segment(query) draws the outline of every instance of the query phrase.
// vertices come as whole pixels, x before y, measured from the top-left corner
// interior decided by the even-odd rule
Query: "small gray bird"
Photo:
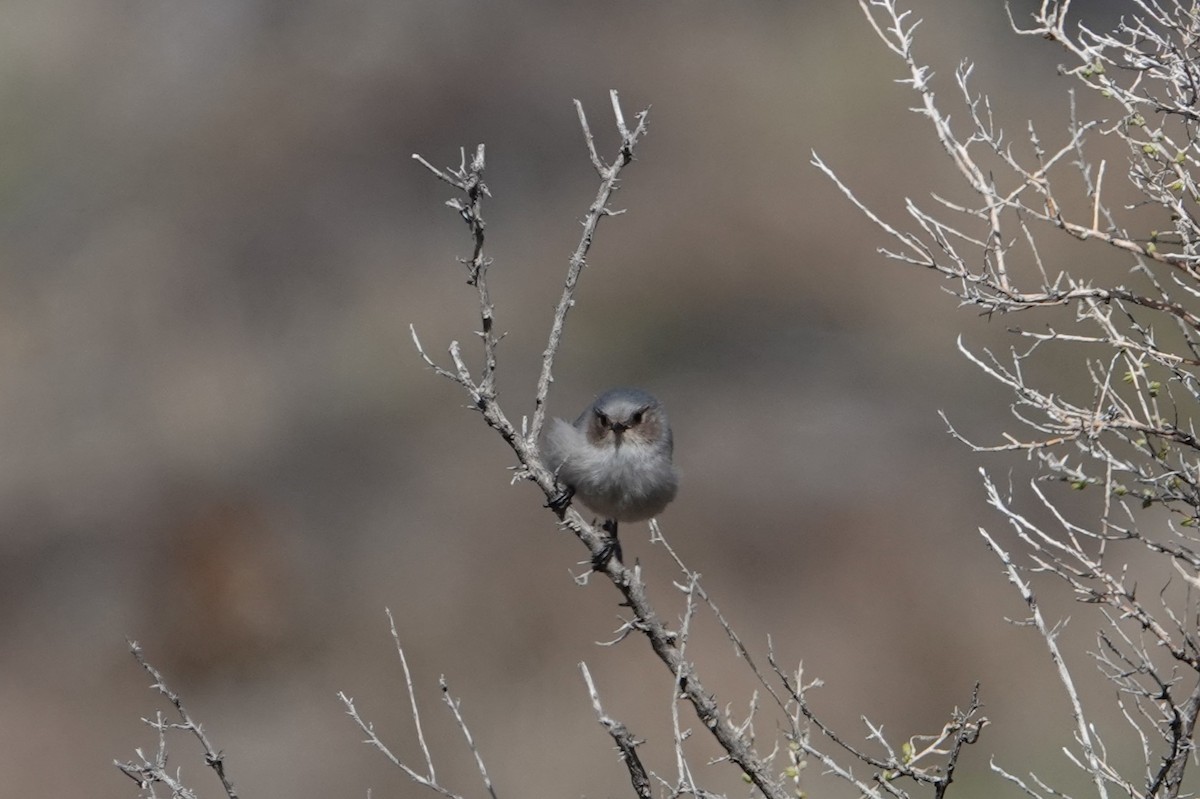
[[[561,512],[573,496],[606,519],[604,526],[610,537],[609,545],[593,561],[593,567],[601,571],[613,556],[621,561],[621,549],[617,534],[618,522],[646,520],[658,515],[676,496],[679,475],[672,462],[673,442],[671,429],[663,406],[654,396],[637,388],[614,388],[603,393],[571,424],[556,418],[551,421],[543,442],[545,463],[566,487],[566,491],[550,503],[552,507]]]

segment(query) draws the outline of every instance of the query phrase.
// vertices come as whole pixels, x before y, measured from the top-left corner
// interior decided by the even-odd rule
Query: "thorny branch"
[[[496,430],[513,450],[519,462],[518,477],[534,481],[550,501],[560,493],[553,474],[542,463],[538,454],[538,438],[545,416],[545,405],[552,379],[553,361],[561,340],[566,316],[573,304],[575,291],[600,219],[617,213],[607,208],[623,168],[632,162],[637,144],[646,131],[647,110],[639,113],[632,130],[627,125],[615,90],[610,95],[621,141],[616,159],[608,164],[599,156],[582,105],[575,103],[590,158],[602,182],[585,217],[581,239],[570,261],[562,295],[555,312],[536,389],[533,422],[519,433],[499,406],[491,377],[495,367],[495,349],[485,336],[485,360],[482,379],[476,380],[463,361],[457,341],[449,346],[454,369],[441,368],[427,356],[413,330],[413,339],[423,360],[440,375],[464,387],[489,426]],[[621,592],[624,604],[634,613],[637,630],[645,635],[655,653],[674,674],[683,674],[682,691],[704,724],[756,787],[772,799],[783,799],[785,794],[748,742],[721,712],[713,696],[704,689],[693,666],[683,658],[674,636],[649,601],[639,568],[629,569],[615,559],[610,559],[603,572]],[[481,146],[472,162],[455,170],[439,170],[423,159],[418,159],[441,179],[467,193],[467,199],[450,204],[457,210],[476,209],[464,215],[476,242],[472,265],[479,264],[479,270],[469,274],[479,290],[484,316],[490,319],[491,305],[486,282],[488,259],[482,255],[482,224],[471,188],[482,186],[483,159]],[[578,512],[568,507],[560,517],[561,524],[576,534],[595,558],[605,544],[607,535],[588,524]]]
[[[603,708],[591,674],[585,663],[581,662],[580,667],[595,711],[600,723],[612,738],[628,771],[635,794],[642,799],[652,799],[653,794],[649,775],[635,749],[641,742],[636,739],[624,724],[608,715]]]
[[[167,686],[161,673],[145,659],[144,653],[138,642],[130,640],[128,644],[131,652],[138,663],[153,679],[151,687],[164,697],[175,709],[181,721],[167,722],[160,711],[154,721],[142,720],[158,732],[158,747],[153,759],[147,758],[140,749],[135,751],[141,761],[113,761],[117,768],[137,782],[142,790],[154,797],[154,784],[163,784],[171,790],[172,795],[191,799],[196,794],[185,786],[178,768],[173,775],[167,770],[166,730],[180,730],[191,733],[200,743],[204,753],[205,762],[217,775],[228,799],[237,799],[237,794],[225,770],[224,753],[214,747],[200,724],[193,719],[184,705],[181,696]]]
[[[962,745],[974,741],[985,720],[972,721],[978,702],[933,738],[921,757],[941,756],[947,763],[924,765],[891,750],[878,729],[868,726],[871,739],[885,748],[885,756],[873,757],[850,747],[822,724],[821,733],[878,772],[869,780],[861,780],[808,740],[807,726],[817,719],[803,699],[801,686],[790,683],[781,672],[783,691],[776,689],[769,675],[756,671],[749,653],[700,586],[698,577],[670,552],[688,578],[684,590],[688,609],[677,629],[672,630],[649,601],[639,565],[629,569],[616,559],[609,559],[602,573],[611,580],[632,616],[619,630],[617,641],[639,632],[673,676],[672,709],[678,778],[672,782],[658,779],[670,796],[710,796],[698,786],[684,753],[684,742],[690,735],[678,719],[678,699],[686,701],[725,752],[723,759],[733,763],[767,799],[790,797],[787,782],[798,783],[804,753],[819,757],[823,764],[870,796],[908,796],[896,782],[903,776],[934,787],[937,797],[949,786]],[[467,220],[475,243],[474,254],[468,263],[470,282],[477,287],[485,324],[483,377],[476,379],[464,361],[457,341],[449,347],[453,368],[441,367],[426,354],[413,330],[413,339],[424,362],[436,372],[464,388],[487,424],[497,431],[518,457],[517,477],[534,481],[550,500],[559,493],[553,476],[540,461],[537,447],[553,372],[553,363],[600,218],[618,213],[607,208],[622,169],[632,162],[636,146],[646,129],[646,110],[637,115],[634,128],[627,127],[616,92],[612,93],[612,105],[621,142],[617,157],[607,164],[600,156],[581,104],[576,106],[588,153],[602,183],[584,218],[582,238],[570,260],[562,294],[555,312],[536,388],[532,421],[518,432],[498,405],[493,382],[496,339],[488,337],[492,328],[492,308],[486,282],[489,259],[483,255],[483,222],[478,212],[483,183],[483,148],[456,170],[440,170],[419,158],[438,178],[459,188],[466,198],[449,203]],[[741,656],[745,657],[791,722],[788,767],[776,774],[773,765],[779,748],[764,757],[756,752],[753,719],[758,704],[752,702],[749,717],[737,723],[701,682],[698,670],[686,652],[690,620],[699,600],[716,614]],[[621,751],[636,794],[647,797],[652,773],[642,767],[629,732],[604,714],[593,685],[588,681],[595,709]],[[559,511],[561,524],[580,538],[594,556],[606,540],[573,509]],[[431,785],[432,780],[405,768],[409,776]],[[368,742],[384,750],[372,732]],[[657,531],[655,540],[667,544]]]

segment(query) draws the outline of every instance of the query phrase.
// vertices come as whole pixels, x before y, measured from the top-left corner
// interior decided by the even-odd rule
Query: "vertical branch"
[[[1088,772],[1101,799],[1107,799],[1107,778],[1110,771],[1098,755],[1092,739],[1092,727],[1086,717],[1071,673],[1057,643],[1059,629],[1047,624],[1030,585],[1022,577],[1011,557],[984,529],[978,531],[1003,564],[1009,580],[1016,588],[1029,609],[1031,621],[1045,642],[1071,706],[1072,716],[1075,722],[1075,736],[1083,750]]]
[[[426,772],[431,783],[436,784],[437,780],[435,767],[425,739],[411,674],[403,648],[400,642],[393,615],[389,607],[385,611],[389,621],[390,630],[404,674],[406,688],[410,705],[410,709],[419,746],[422,752],[426,765]]]
[[[637,124],[632,131],[627,128],[616,91],[612,90],[610,94],[621,142],[618,159],[606,165],[599,155],[582,105],[578,100],[574,101],[590,159],[602,182],[583,220],[583,233],[570,259],[562,293],[555,310],[535,392],[535,407],[527,438],[530,443],[537,441],[545,421],[547,398],[552,381],[553,363],[560,343],[567,314],[574,303],[574,295],[579,278],[587,262],[587,256],[600,220],[604,217],[623,213],[607,208],[608,200],[617,189],[620,171],[632,161],[635,146],[646,131],[648,108],[636,114]]]
[[[1200,683],[1198,683],[1188,698],[1179,709],[1172,725],[1171,751],[1162,760],[1161,768],[1150,788],[1149,795],[1157,795],[1160,789],[1165,789],[1164,796],[1177,797],[1182,789],[1184,773],[1193,749],[1193,738],[1200,709]]]
[[[487,277],[491,259],[484,254],[486,224],[482,215],[482,203],[485,196],[490,197],[490,192],[483,180],[485,165],[485,145],[480,143],[468,165],[464,149],[458,169],[438,169],[417,153],[411,156],[440,179],[459,189],[465,196],[446,201],[446,205],[456,210],[469,227],[473,244],[472,255],[467,259],[460,259],[467,267],[469,284],[477,289],[482,329],[477,332],[483,343],[484,361],[479,382],[474,383],[456,353],[457,343],[452,344],[452,350],[458,369],[458,382],[470,390],[477,409],[482,411],[486,405],[495,399],[494,376],[497,364],[496,350],[499,339],[495,332],[494,307],[490,299]],[[425,360],[431,364],[417,341],[418,349]],[[417,336],[413,330],[414,342]]]
[[[450,709],[461,731],[474,758],[483,783],[491,799],[497,799],[494,788],[474,739],[461,713],[460,706],[462,702],[451,695],[444,675],[439,681],[444,701]]]
[[[617,188],[621,170],[633,160],[634,148],[646,131],[647,108],[636,115],[637,123],[633,130],[627,129],[617,93],[614,89],[610,94],[621,139],[618,157],[608,165],[599,156],[581,103],[574,101],[590,156],[602,182],[584,218],[583,233],[570,261],[562,295],[556,308],[536,390],[533,420],[529,428],[520,435],[496,401],[495,383],[496,347],[500,338],[495,332],[494,310],[486,278],[491,260],[483,254],[485,223],[482,217],[482,199],[491,194],[482,178],[484,167],[484,145],[480,144],[468,165],[465,151],[458,169],[439,169],[417,153],[412,156],[439,179],[463,192],[463,197],[449,200],[446,204],[457,211],[468,225],[473,241],[472,257],[463,261],[468,266],[468,283],[476,287],[480,306],[484,362],[480,378],[476,381],[462,359],[458,342],[451,342],[450,351],[455,368],[451,370],[439,366],[424,351],[414,329],[410,332],[421,359],[438,374],[462,386],[471,397],[473,406],[482,414],[486,423],[498,432],[514,451],[521,465],[520,475],[534,481],[549,499],[559,494],[555,477],[543,467],[537,455],[537,443],[544,421],[554,359],[561,341],[566,315],[574,303],[574,293],[600,219],[622,213],[607,208],[608,201]],[[576,514],[569,514],[566,521],[571,529],[595,553],[604,545],[605,537],[598,534]]]

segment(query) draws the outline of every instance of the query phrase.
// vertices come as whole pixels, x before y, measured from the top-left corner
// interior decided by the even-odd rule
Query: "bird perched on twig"
[[[593,569],[602,570],[613,556],[621,561],[621,548],[617,534],[619,522],[641,521],[655,517],[675,498],[680,475],[672,463],[673,443],[672,432],[663,406],[652,394],[636,388],[613,388],[603,393],[571,424],[556,418],[552,420],[544,437],[543,450],[546,464],[567,488],[549,504],[561,513],[573,497],[604,518],[604,529],[609,535],[609,543],[593,559]]]

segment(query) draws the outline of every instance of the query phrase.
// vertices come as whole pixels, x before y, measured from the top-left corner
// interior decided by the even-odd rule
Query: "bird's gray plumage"
[[[603,393],[571,424],[557,418],[551,421],[544,439],[544,453],[547,466],[556,472],[559,480],[573,490],[575,498],[602,517],[617,521],[641,521],[657,516],[676,495],[679,477],[672,462],[673,438],[665,410],[656,398],[643,390],[632,388],[615,388]]]

